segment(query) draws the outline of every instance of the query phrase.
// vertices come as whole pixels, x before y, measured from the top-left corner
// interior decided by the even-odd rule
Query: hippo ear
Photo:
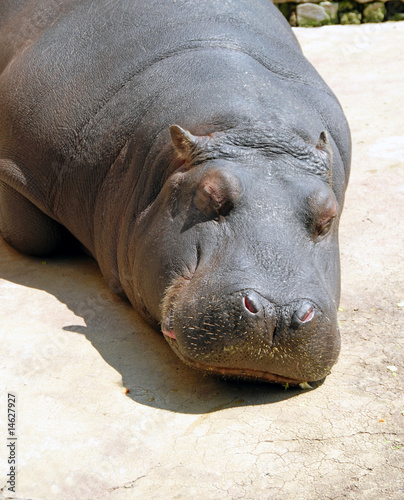
[[[327,132],[326,131],[322,131],[319,138],[316,148],[317,152],[326,160],[328,167],[326,174],[327,174],[329,182],[332,183],[332,150]]]
[[[193,153],[197,147],[199,141],[197,137],[193,135],[188,131],[184,129],[177,125],[171,125],[169,130],[170,132],[171,139],[178,153],[185,159],[190,159]]]
[[[195,206],[208,220],[216,219],[220,216],[226,216],[232,209],[240,196],[240,183],[237,177],[232,173],[227,171],[216,169],[212,169],[207,171],[197,186],[193,200]]]
[[[326,155],[329,160],[331,160],[332,151],[329,140],[328,135],[326,131],[322,131],[319,138],[316,148],[320,153]]]

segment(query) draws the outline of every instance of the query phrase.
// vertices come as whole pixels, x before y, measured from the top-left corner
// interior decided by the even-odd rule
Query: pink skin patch
[[[314,311],[312,307],[301,320],[303,324],[304,323],[308,322],[312,320],[314,315]]]
[[[255,306],[246,295],[244,298],[244,305],[247,310],[253,314],[255,314],[258,312]]]
[[[176,339],[176,337],[174,331],[163,331],[163,333],[164,335],[174,339]]]

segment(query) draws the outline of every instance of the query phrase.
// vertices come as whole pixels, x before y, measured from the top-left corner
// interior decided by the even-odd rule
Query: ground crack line
[[[134,480],[123,484],[124,485],[115,486],[111,487],[106,490],[108,493],[113,492],[120,489],[129,489],[133,488],[136,482],[141,479],[147,476],[145,475],[141,475],[143,476],[140,476]],[[104,496],[104,492],[102,495],[93,498],[100,498]]]
[[[146,477],[146,475],[141,475],[143,476],[140,476],[134,480],[119,486],[112,487],[107,490],[109,492],[111,492],[122,488],[127,489],[133,488],[136,482],[141,479]]]
[[[260,442],[268,443],[291,442],[298,442],[302,441],[311,442],[322,442],[354,437],[359,435],[382,436],[397,436],[400,434],[393,432],[376,432],[374,433],[366,431],[357,431],[359,432],[347,435],[342,435],[330,437],[320,438],[312,438],[300,437],[288,439],[283,439],[264,440]]]

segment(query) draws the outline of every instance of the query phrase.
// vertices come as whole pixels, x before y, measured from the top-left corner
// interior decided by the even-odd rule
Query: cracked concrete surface
[[[85,257],[39,260],[18,254],[2,242],[0,246],[0,335],[1,340],[0,385],[0,478],[1,498],[56,500],[88,499],[115,500],[139,498],[218,499],[404,499],[403,307],[403,199],[404,133],[403,125],[404,23],[385,23],[381,25],[339,26],[295,30],[306,54],[339,97],[351,126],[353,138],[353,169],[341,226],[342,290],[340,321],[343,342],[340,360],[323,384],[311,391],[247,383],[228,383],[193,372],[178,360],[161,336],[145,326],[127,304],[108,291],[95,263]],[[15,496],[7,488],[6,408],[8,391],[17,395],[17,487]]]

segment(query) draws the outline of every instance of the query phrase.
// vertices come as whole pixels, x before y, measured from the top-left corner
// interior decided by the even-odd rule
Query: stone
[[[330,24],[337,24],[339,20],[338,17],[338,4],[339,3],[335,2],[324,1],[319,4],[325,11],[329,17],[330,19]]]
[[[397,0],[392,0],[385,3],[386,8],[387,14],[386,13],[387,20],[393,20],[395,21],[404,20],[404,2]]]
[[[296,10],[297,14],[297,22],[298,26],[303,27],[316,27],[321,26],[326,24],[330,24],[330,18],[324,8],[319,5],[308,3],[304,4],[298,5]]]
[[[355,2],[354,2],[350,0],[343,0],[338,3],[339,12],[341,13],[348,12],[355,10],[356,7]]]
[[[371,3],[375,0],[354,0],[358,3],[361,4],[366,4]],[[379,0],[382,1],[384,3],[388,0]]]
[[[368,23],[382,22],[384,20],[386,13],[386,8],[383,2],[376,2],[368,4],[364,7],[363,14],[363,22]]]
[[[345,12],[341,14],[340,15],[340,24],[361,24],[362,14],[357,11],[354,11],[350,12]]]
[[[296,11],[293,11],[290,16],[289,20],[289,24],[293,27],[297,27],[298,26],[297,22],[297,18]]]

